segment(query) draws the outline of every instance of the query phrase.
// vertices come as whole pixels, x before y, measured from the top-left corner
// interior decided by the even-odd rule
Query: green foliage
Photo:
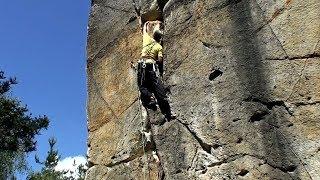
[[[30,180],[80,180],[84,180],[85,175],[86,171],[87,168],[83,165],[79,165],[77,168],[77,172],[61,171],[55,170],[56,166],[57,166],[60,159],[60,154],[59,156],[58,150],[55,149],[56,139],[50,137],[49,141],[49,145],[50,147],[46,158],[42,163],[36,155],[35,158],[36,163],[43,165],[43,167],[40,172],[34,172],[30,173],[27,179]],[[77,173],[78,178],[75,178],[72,176],[75,173]],[[74,161],[74,166],[76,166],[75,163]],[[67,175],[69,174],[67,173],[71,174],[72,175]]]
[[[78,179],[76,180],[84,180],[85,179],[85,175],[87,170],[87,164],[85,165],[80,164],[77,168],[78,174]]]
[[[28,111],[27,106],[21,104],[19,100],[12,98],[9,94],[11,86],[17,84],[16,78],[6,78],[3,71],[0,71],[0,145],[0,179],[9,179],[7,178],[12,177],[15,171],[22,171],[27,169],[25,158],[26,154],[35,150],[36,146],[35,135],[38,135],[42,129],[46,129],[49,124],[49,120],[46,116],[38,117],[33,117]]]
[[[13,175],[15,171],[22,172],[27,170],[27,165],[25,157],[26,157],[26,154],[23,152],[1,151],[0,154],[0,179],[14,179],[14,175]]]

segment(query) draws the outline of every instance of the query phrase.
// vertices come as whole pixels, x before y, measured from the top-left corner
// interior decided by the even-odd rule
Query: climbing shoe
[[[168,122],[172,120],[176,119],[176,115],[174,114],[169,114],[165,115],[165,117]]]
[[[152,109],[154,111],[158,110],[157,109],[156,103],[157,104],[155,99],[152,97],[151,99],[150,97],[150,102],[148,103],[147,108]]]

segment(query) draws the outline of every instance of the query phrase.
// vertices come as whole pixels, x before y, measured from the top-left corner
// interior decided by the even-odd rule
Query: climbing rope
[[[145,71],[143,69],[140,73],[141,73],[140,77],[138,76],[137,78],[141,78],[137,80],[140,81],[138,87],[137,86],[138,97],[139,105],[140,117],[142,122],[140,123],[142,124],[141,129],[142,144],[143,152],[143,157],[145,163],[146,161],[147,167],[147,171],[149,171],[149,165],[147,157],[145,151],[145,147],[146,145],[144,135],[144,131],[145,123],[142,112],[141,93],[140,95],[139,85],[142,85],[143,80],[145,75]],[[137,70],[139,74],[139,70],[142,68],[144,69],[145,68],[144,65],[146,64],[142,63],[140,67],[138,63]],[[146,173],[143,169],[143,179],[146,180]]]

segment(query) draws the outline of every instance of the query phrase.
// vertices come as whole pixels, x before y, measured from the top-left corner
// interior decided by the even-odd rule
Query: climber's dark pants
[[[138,63],[138,76],[137,81],[138,79],[138,85],[141,95],[141,100],[144,106],[148,108],[148,104],[149,104],[151,100],[152,94],[153,93],[156,99],[158,104],[161,111],[165,116],[169,116],[171,115],[171,111],[170,106],[168,102],[168,98],[166,94],[166,90],[163,84],[160,79],[161,78],[158,78],[153,64],[146,63],[144,69],[142,63]]]

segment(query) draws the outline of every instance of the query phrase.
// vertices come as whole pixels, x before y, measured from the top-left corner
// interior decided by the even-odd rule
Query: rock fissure
[[[139,99],[140,98],[137,98],[132,101],[134,102],[132,102],[121,112],[120,112],[119,116],[123,115],[124,111],[125,112],[133,106]]]
[[[298,107],[301,106],[306,106],[311,105],[309,106],[314,105],[320,104],[320,101],[315,101],[313,102],[301,102],[293,103],[294,105]]]
[[[187,168],[189,169],[187,170],[189,170],[194,166],[197,155],[198,151],[198,148],[196,148],[196,150],[194,154],[191,162],[191,166]]]
[[[100,98],[105,104],[107,107],[111,112],[116,119],[119,119],[119,117],[118,117],[113,109],[109,103],[103,96],[97,84],[96,80],[92,77],[92,80],[97,93]]]
[[[301,56],[291,56],[293,57],[287,56],[283,58],[266,58],[266,60],[303,60],[315,58],[320,58],[320,54],[314,53],[310,54],[308,54]]]
[[[211,49],[214,48],[219,48],[226,47],[218,44],[217,45],[210,43],[200,40],[200,41],[203,45],[204,46],[207,48]]]
[[[128,157],[124,159],[118,160],[119,161],[113,160],[115,161],[108,164],[106,164],[103,166],[110,167],[111,167],[126,163],[130,162],[137,159],[138,158],[145,156],[148,151],[149,153],[148,149],[145,149],[142,147],[138,148],[140,149],[135,150],[135,151],[130,153],[129,157]],[[115,158],[110,158],[113,159],[117,159]],[[145,152],[143,151],[145,150]]]
[[[284,167],[278,166],[274,164],[269,163],[266,159],[265,157],[251,154],[244,153],[242,154],[236,154],[229,157],[223,160],[213,164],[207,167],[211,167],[220,166],[223,164],[225,164],[233,162],[237,160],[246,157],[244,156],[248,156],[254,158],[255,158],[262,161],[263,162],[260,166],[264,164],[268,165],[274,169],[277,169],[285,173],[290,173],[294,172],[297,168],[297,166],[292,164]]]
[[[293,112],[290,109],[285,103],[285,102],[281,100],[282,101],[265,101],[261,99],[253,97],[249,97],[245,99],[242,101],[247,102],[256,102],[262,104],[267,107],[268,110],[272,110],[272,108],[276,106],[280,106],[284,107],[288,114],[292,116],[293,116]],[[270,113],[268,112],[262,112],[262,115],[264,116],[266,115]]]
[[[188,124],[182,122],[181,120],[177,119],[177,123],[178,122],[184,126],[197,141],[204,151],[205,151],[210,154],[211,154],[211,148],[212,146],[204,142],[201,138],[197,136],[196,132],[192,131],[191,129],[188,125]]]

